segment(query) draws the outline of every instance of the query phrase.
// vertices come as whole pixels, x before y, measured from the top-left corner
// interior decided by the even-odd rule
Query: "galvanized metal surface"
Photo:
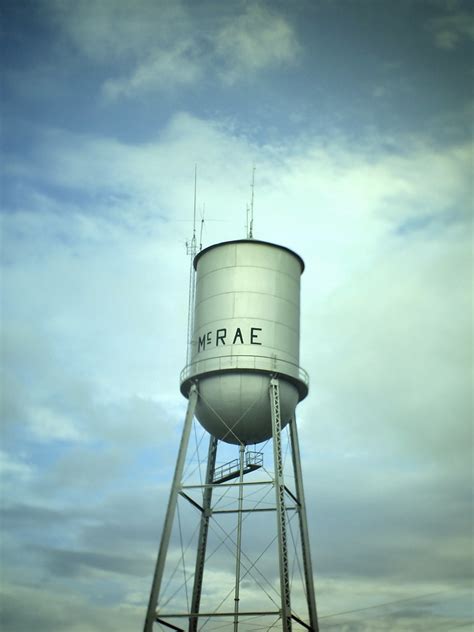
[[[196,413],[197,418],[210,433],[229,443],[258,443],[271,437],[271,419],[267,380],[264,385],[262,376],[278,375],[282,386],[281,394],[282,427],[288,422],[294,412],[297,403],[308,394],[308,378],[299,366],[300,295],[300,278],[304,265],[300,257],[289,249],[265,242],[250,240],[239,240],[215,245],[199,253],[195,258],[196,280],[194,331],[191,347],[191,360],[181,374],[181,390],[186,397],[194,380],[199,379],[201,396]]]
[[[304,261],[296,252],[285,246],[274,244],[273,243],[251,238],[253,239],[240,239],[232,240],[225,242],[221,242],[216,244],[212,244],[201,250],[197,255],[194,260],[194,265],[196,269],[199,259],[213,249],[221,246],[221,243],[232,244],[248,243],[250,242],[256,244],[262,244],[275,247],[282,250],[286,251],[298,259],[301,267],[301,273],[304,271],[305,267]]]
[[[152,584],[146,617],[144,627],[144,632],[152,632],[153,628],[153,624],[156,618],[156,608],[161,586],[166,559],[174,518],[183,472],[192,424],[198,395],[197,389],[194,385],[191,390],[177,460],[166,515]]]
[[[298,255],[287,248],[253,240],[239,240],[214,245],[195,256],[196,278],[195,310],[193,314],[194,329],[189,360],[181,375],[181,390],[189,401],[143,632],[152,632],[154,621],[175,630],[185,630],[172,622],[174,618],[188,618],[188,630],[196,632],[203,617],[233,617],[234,632],[246,616],[278,616],[283,632],[291,632],[293,622],[316,632],[318,628],[298,440],[294,415],[296,404],[308,394],[308,376],[299,366],[299,321],[300,277],[305,265]],[[241,560],[243,514],[274,512],[280,581],[280,604],[273,602],[267,610],[246,610],[240,608]],[[199,521],[193,587],[191,603],[182,604],[186,611],[156,609],[161,600],[160,591],[178,495],[189,502]],[[213,516],[231,513],[236,515],[234,609],[201,611],[201,597],[205,575],[207,540]],[[298,513],[301,553],[303,560],[305,594],[309,623],[299,618],[292,608],[287,537],[287,511]],[[185,484],[183,473],[193,414],[211,435],[207,460],[206,477],[198,484]],[[272,480],[245,481],[243,476],[255,468],[244,467],[245,444],[263,442],[271,437],[273,441],[274,474]],[[216,458],[219,442],[239,444],[238,482],[226,482],[235,475],[231,473],[216,480]],[[244,490],[248,486],[275,486],[275,500],[272,507],[244,507]],[[291,455],[295,480],[294,494],[285,484],[280,431],[290,422]],[[237,506],[231,509],[213,507],[217,487],[238,488]],[[202,498],[192,498],[193,491],[202,490]]]
[[[306,595],[310,622],[310,629],[315,632],[319,631],[314,585],[312,564],[310,550],[305,498],[304,492],[300,453],[296,419],[293,417],[290,423],[290,436],[295,484],[299,522],[302,553]]]
[[[203,503],[197,548],[193,589],[191,607],[191,612],[199,612],[201,599],[203,578],[209,526],[211,504],[212,498],[212,486],[203,489]],[[208,485],[213,482],[215,469],[218,440],[211,436],[209,442],[208,456],[205,481]],[[199,618],[191,616],[189,622],[189,632],[196,632]]]
[[[234,372],[206,376],[199,380],[199,398],[196,409],[196,416],[208,432],[227,443],[238,444],[257,444],[271,437],[272,432],[269,390],[271,375],[267,373]],[[282,427],[286,425],[294,413],[299,398],[297,388],[290,382],[281,380],[281,405]]]
[[[275,468],[275,483],[277,518],[278,542],[281,600],[281,611],[283,632],[291,632],[292,628],[291,607],[291,592],[289,572],[287,540],[285,497],[284,470],[281,446],[280,386],[278,379],[272,379],[270,386],[271,412],[272,422],[273,445]]]
[[[236,553],[235,579],[234,600],[234,632],[238,632],[239,622],[240,592],[241,561],[242,549],[242,517],[244,488],[242,484],[244,479],[244,466],[245,446],[240,444],[239,455],[240,483],[238,497],[237,522]]]
[[[195,376],[204,376],[216,372],[223,373],[237,370],[255,372],[262,372],[284,376],[294,382],[300,394],[300,400],[305,398],[309,389],[309,375],[303,368],[292,362],[286,361],[274,356],[270,357],[240,354],[236,355],[221,355],[203,359],[199,358],[192,363],[186,365],[180,374],[181,392],[186,396]]]
[[[197,632],[203,617],[210,620],[216,617],[233,618],[228,627],[233,627],[235,632],[243,625],[247,616],[278,616],[281,632],[290,632],[295,625],[317,632],[318,626],[311,563],[296,422],[293,417],[290,427],[291,456],[295,481],[294,494],[285,482],[281,440],[280,380],[272,377],[269,387],[269,398],[271,406],[274,472],[271,479],[244,481],[245,463],[256,458],[245,454],[245,448],[241,445],[239,451],[239,481],[232,483],[215,483],[216,459],[219,443],[216,437],[210,437],[205,478],[200,484],[185,484],[183,480],[183,467],[188,447],[193,407],[199,395],[198,388],[193,386],[187,412],[178,457],[157,563],[144,630],[152,632],[154,622],[176,630],[185,630],[172,620],[188,618],[187,630]],[[280,578],[280,605],[280,611],[272,608],[252,611],[240,608],[241,564],[241,542],[244,513],[272,512],[276,519],[267,525],[276,530],[276,537]],[[162,599],[160,593],[167,550],[169,546],[177,499],[179,494],[197,510],[196,516],[199,523],[191,604],[182,603],[183,611],[157,609]],[[235,562],[234,609],[201,610],[201,594],[205,587],[205,568],[207,564],[207,536],[213,518],[223,514],[232,514],[236,515]],[[302,620],[292,607],[292,584],[289,573],[289,563],[287,513],[297,511],[300,529],[300,549],[304,570],[303,584],[309,621]],[[272,507],[250,508],[244,506],[244,488],[269,485],[275,488],[275,500]],[[221,497],[214,502],[213,489],[230,487],[238,489],[237,505],[231,509],[219,509],[211,505],[221,502]],[[188,495],[193,490],[202,490],[202,505]],[[225,537],[232,541],[230,531]]]

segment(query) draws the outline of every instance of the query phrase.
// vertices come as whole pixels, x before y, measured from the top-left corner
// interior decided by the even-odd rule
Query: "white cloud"
[[[136,62],[147,56],[159,44],[168,44],[189,30],[189,15],[180,0],[169,2],[165,0],[129,0],[125,2],[115,2],[111,0],[79,0],[75,2],[56,1],[45,3],[52,20],[59,26],[67,41],[73,44],[82,54],[96,62],[106,64],[113,62]]]
[[[321,630],[353,630],[359,632],[376,632],[380,630],[408,631],[425,630],[432,625],[434,630],[445,624],[444,616],[439,611],[439,604],[450,605],[460,599],[469,600],[469,595],[466,589],[453,590],[453,586],[442,582],[377,582],[349,576],[341,577],[334,577],[321,578],[316,584],[317,594],[323,606],[318,608]],[[363,603],[366,609],[360,610]]]
[[[459,46],[464,40],[474,40],[474,17],[470,13],[459,12],[432,19],[429,21],[427,26],[429,30],[433,35],[436,46],[445,50],[453,50]]]
[[[420,238],[407,239],[397,247],[396,242],[363,271],[314,306],[305,329],[310,349],[319,349],[315,367],[315,388],[323,395],[312,402],[318,407],[317,416],[330,421],[335,429],[328,443],[339,439],[365,444],[372,450],[385,438],[396,443],[396,450],[409,450],[437,460],[438,466],[451,473],[459,466],[467,467],[466,452],[470,443],[470,384],[472,377],[472,336],[470,316],[471,260],[469,240],[464,233],[465,224],[446,229],[441,235],[424,240]]]
[[[71,419],[45,406],[39,406],[30,408],[29,415],[28,424],[36,438],[41,442],[58,440],[61,441],[76,441],[81,439],[81,434]]]
[[[468,232],[469,152],[465,144],[439,151],[425,142],[401,139],[391,155],[375,147],[355,150],[339,140],[322,143],[316,138],[279,146],[259,147],[231,128],[180,113],[159,136],[139,146],[106,139],[55,132],[45,134],[29,162],[14,166],[23,178],[22,210],[8,215],[3,222],[7,261],[3,276],[5,332],[10,332],[7,359],[11,383],[23,385],[9,408],[14,429],[23,431],[22,411],[35,410],[36,447],[44,449],[43,434],[76,442],[37,475],[29,493],[46,506],[52,494],[59,505],[64,493],[57,481],[68,481],[67,497],[88,511],[88,521],[111,503],[110,481],[128,490],[148,479],[147,497],[166,494],[155,481],[172,470],[174,453],[168,448],[181,422],[185,403],[178,391],[178,376],[184,362],[188,263],[183,244],[189,233],[192,204],[194,163],[198,158],[198,200],[206,202],[205,244],[243,236],[252,164],[256,156],[256,236],[290,246],[304,256],[302,364],[312,375],[311,397],[299,408],[305,474],[310,470],[308,502],[311,514],[321,505],[327,509],[313,524],[316,557],[344,567],[358,563],[359,577],[388,579],[388,573],[403,573],[415,581],[419,572],[436,575],[440,558],[453,575],[465,540],[458,533],[460,521],[436,521],[439,506],[458,512],[468,440],[461,418],[466,398],[469,349],[466,337],[470,293]],[[137,501],[118,503],[116,512],[93,525],[78,523],[69,548],[93,553],[105,545],[110,556],[126,543],[139,521]],[[364,537],[364,513],[371,520],[373,507],[399,529],[398,535],[380,527]],[[329,542],[352,555],[343,559],[334,552],[318,553],[317,537],[327,531]],[[430,546],[439,545],[441,535],[427,528],[430,523],[446,529],[453,544],[431,556]],[[157,514],[146,514],[143,541],[149,543],[157,526]],[[149,585],[127,581],[126,592],[146,594]],[[406,519],[397,523],[390,513],[395,504]],[[401,468],[421,470],[420,476],[401,476]],[[325,480],[325,494],[312,482]],[[359,533],[357,547],[347,535]],[[326,466],[332,453],[337,467]],[[77,442],[83,431],[89,443]],[[69,192],[65,202],[57,191]],[[412,501],[420,509],[407,511]],[[332,529],[329,515],[337,516]]]
[[[371,138],[360,127],[361,120],[411,128],[423,111],[437,113],[422,126],[437,138],[460,138],[468,117],[442,110],[463,100],[463,90],[456,75],[449,99],[440,99],[432,74],[424,72],[427,48],[417,47],[417,101],[403,99],[411,80],[401,57],[396,68],[381,61],[393,81],[357,76],[353,107],[373,84],[378,97],[349,131],[350,141],[327,131],[342,118],[326,101],[318,110],[323,119],[290,139],[292,127],[282,125],[285,103],[263,103],[269,92],[285,91],[284,77],[311,63],[319,43],[314,39],[320,26],[324,36],[341,30],[335,13],[289,8],[283,3],[214,0],[42,0],[33,12],[12,5],[5,18],[14,26],[6,90],[17,132],[5,143],[5,211],[2,224],[2,452],[0,453],[5,508],[2,516],[2,588],[6,591],[5,629],[70,630],[135,629],[142,623],[186,405],[177,381],[184,362],[189,261],[183,243],[191,236],[194,162],[198,163],[198,211],[206,204],[204,244],[243,236],[253,162],[256,163],[255,236],[293,247],[306,261],[302,292],[302,364],[311,373],[310,397],[297,408],[319,611],[322,616],[433,592],[445,591],[434,599],[321,620],[322,629],[432,630],[464,623],[468,599],[457,588],[470,581],[472,376],[470,213],[472,209],[471,148],[467,142],[435,147],[424,137]],[[448,54],[453,66],[473,35],[471,18],[456,14],[457,0],[413,13],[427,28],[425,36]],[[251,119],[252,140],[232,121],[201,120],[178,110],[179,106],[209,112],[228,107],[241,122],[245,92],[260,97],[260,115]],[[307,97],[319,87],[306,76],[295,77],[297,94],[283,96],[297,106],[286,114],[299,130],[315,101]],[[210,598],[233,588],[232,564],[225,563],[223,547],[210,560]],[[255,514],[257,529],[243,525],[248,553],[258,555],[271,539],[269,514]],[[350,78],[350,60],[341,62],[337,44],[326,51],[335,68],[320,68]],[[182,514],[185,541],[196,526],[194,508]],[[275,574],[277,556],[270,548],[257,564]],[[80,131],[87,126],[88,134],[39,129],[45,120]],[[346,43],[363,54],[362,22]],[[174,532],[171,556],[183,568]],[[202,464],[202,455],[192,456],[188,472]],[[251,595],[247,576],[242,586],[242,597]],[[192,573],[194,553],[189,547],[186,560]],[[375,12],[370,21],[382,25],[386,20]],[[147,134],[145,142],[134,143],[135,133]],[[105,135],[115,130],[126,143]],[[337,89],[330,103],[342,105]],[[255,122],[268,118],[270,130]]]
[[[4,482],[8,478],[13,478],[16,480],[29,481],[33,475],[34,469],[30,463],[26,463],[22,460],[13,458],[12,456],[3,450],[0,450],[0,474]]]
[[[101,65],[109,76],[103,83],[102,94],[106,101],[146,94],[151,91],[164,92],[195,83],[201,75],[202,69],[196,49],[197,44],[192,34],[192,25],[190,15],[181,2],[139,0],[118,3],[106,0],[92,2],[82,1],[71,3],[58,2],[48,6],[53,21],[58,24],[66,42],[73,45],[81,54]]]
[[[381,381],[387,353],[397,365],[402,385],[415,370],[407,372],[404,353],[417,341],[423,363],[429,358],[447,388],[446,362],[438,365],[440,343],[452,331],[456,351],[460,348],[466,307],[461,305],[469,279],[456,271],[466,269],[469,251],[463,236],[470,210],[469,147],[463,144],[440,151],[425,144],[400,141],[400,153],[372,155],[335,144],[323,151],[310,142],[299,146],[258,148],[231,130],[181,114],[176,116],[159,138],[142,145],[131,146],[105,139],[55,133],[46,134],[33,162],[22,173],[74,191],[87,190],[92,200],[69,208],[67,220],[48,198],[30,198],[43,214],[24,211],[6,220],[14,235],[23,232],[27,239],[12,241],[13,251],[42,257],[44,267],[25,261],[11,269],[11,288],[20,288],[34,276],[38,281],[27,302],[36,301],[35,312],[47,314],[54,327],[69,337],[81,327],[80,341],[93,340],[106,358],[112,358],[111,340],[104,334],[110,324],[124,332],[121,345],[139,367],[140,353],[149,367],[154,361],[144,347],[146,336],[156,340],[159,362],[166,363],[165,356],[182,339],[173,329],[163,327],[172,320],[173,305],[180,304],[180,321],[185,331],[186,292],[179,287],[179,271],[185,271],[184,240],[190,236],[190,211],[192,207],[192,168],[203,147],[207,148],[199,163],[198,196],[207,203],[206,242],[243,235],[252,159],[258,154],[255,235],[279,242],[283,233],[286,244],[298,250],[308,261],[303,281],[304,332],[329,328],[333,347],[363,340],[356,331],[367,331],[367,353],[375,354],[370,365]],[[312,338],[303,342],[303,358],[307,347],[322,350],[326,343]],[[33,234],[55,247],[51,251],[39,246]],[[163,278],[174,279],[164,295],[161,289]],[[361,360],[361,350],[354,348],[349,357]],[[428,384],[418,384],[422,400]],[[160,314],[160,323],[153,324],[153,314]],[[438,339],[439,328],[445,329],[444,338]],[[50,287],[47,295],[38,290],[42,287]],[[344,362],[346,372],[356,368]],[[187,177],[181,167],[189,163]],[[334,384],[343,377],[335,373]],[[64,272],[74,283],[64,281]],[[330,365],[323,375],[335,370]],[[158,334],[166,329],[166,339]]]
[[[250,77],[262,70],[276,66],[295,62],[299,54],[300,49],[295,32],[285,19],[267,8],[262,4],[257,4],[248,5],[245,12],[231,19],[216,35],[216,55],[223,61],[225,69],[222,74],[223,80],[227,83],[231,83]]]
[[[165,93],[176,88],[194,84],[202,77],[203,69],[194,55],[192,43],[181,42],[166,49],[153,50],[148,59],[138,64],[131,74],[117,79],[107,79],[102,88],[105,99],[112,100],[122,97],[129,97],[154,91]]]
[[[122,98],[138,98],[148,93],[166,94],[178,88],[195,86],[200,82],[215,76],[228,85],[250,80],[266,70],[296,61],[300,51],[295,31],[285,18],[261,3],[244,6],[227,6],[219,16],[186,7],[180,2],[137,0],[125,3],[107,2],[82,2],[72,3],[57,2],[48,9],[54,22],[59,26],[66,42],[71,43],[81,54],[102,65],[109,75],[103,83],[102,92],[105,101],[113,101]]]

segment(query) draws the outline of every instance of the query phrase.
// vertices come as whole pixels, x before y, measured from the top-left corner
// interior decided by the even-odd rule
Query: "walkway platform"
[[[214,473],[213,483],[216,484],[222,483],[240,477],[240,463],[239,459],[235,459],[217,468]],[[263,452],[246,452],[245,455],[243,473],[244,475],[263,467]]]

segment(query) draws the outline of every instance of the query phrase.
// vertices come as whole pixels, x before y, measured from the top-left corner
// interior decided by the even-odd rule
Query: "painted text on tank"
[[[243,344],[260,345],[262,344],[259,339],[259,332],[261,332],[263,328],[255,327],[245,328],[241,327],[237,327],[234,329],[220,328],[214,331],[209,331],[198,337],[197,352],[204,351],[207,347],[212,346]]]

